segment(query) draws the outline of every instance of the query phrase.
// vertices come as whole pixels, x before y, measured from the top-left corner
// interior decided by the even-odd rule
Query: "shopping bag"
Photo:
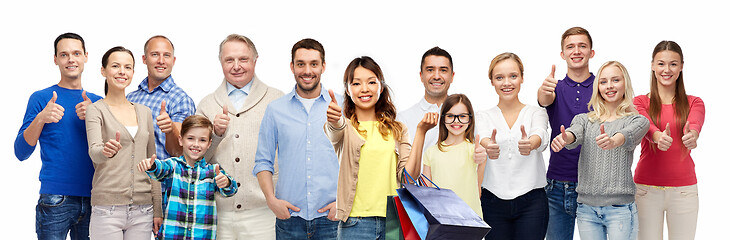
[[[412,181],[412,182],[416,183],[410,175],[404,169],[404,175],[401,182],[401,188],[397,189],[398,196],[401,203],[406,213],[418,235],[420,240],[425,240],[428,232],[429,224],[424,213],[425,209],[415,199],[413,195],[404,188],[404,186],[408,186],[419,187],[415,185],[405,182],[406,177]],[[404,237],[406,233],[404,230]]]
[[[440,188],[431,182],[435,188],[414,185],[412,184],[404,184],[405,191],[409,193],[423,209],[423,212],[429,224],[428,230],[425,239],[480,239],[484,238],[491,228],[466,203],[451,190]],[[431,179],[425,178],[429,181]]]
[[[404,240],[404,236],[402,232],[401,223],[399,219],[398,211],[396,205],[396,201],[397,196],[387,196],[386,221],[386,225],[385,240]]]
[[[403,240],[419,240],[421,239],[418,234],[406,212],[398,196],[394,197],[396,207],[398,214],[399,220],[401,225]]]

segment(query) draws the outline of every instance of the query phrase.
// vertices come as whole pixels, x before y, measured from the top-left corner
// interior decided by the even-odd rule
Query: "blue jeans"
[[[276,219],[275,227],[276,231],[276,240],[303,239],[311,239],[334,240],[337,238],[338,221],[330,221],[326,216],[312,219],[313,220],[306,220],[298,216],[294,216],[286,220]]]
[[[379,239],[381,240],[385,238],[385,224],[386,220],[385,217],[350,217],[344,222],[340,220],[337,233],[337,239],[340,240],[365,239]]]
[[[547,179],[548,183],[545,189],[547,195],[549,207],[549,219],[546,238],[548,240],[572,240],[574,237],[574,233],[576,218],[577,198],[577,194],[576,190],[577,182],[559,181],[552,179]]]
[[[636,208],[636,204],[632,202],[630,204],[606,206],[592,206],[585,204],[578,204],[577,213],[578,226],[581,239],[592,240],[604,240],[608,239],[625,240],[633,240],[637,239],[638,231],[638,213]]]
[[[502,200],[486,189],[482,189],[481,203],[484,219],[492,228],[486,236],[487,240],[493,239],[498,240],[506,239],[535,240],[543,240],[545,236],[549,216],[547,198],[544,189],[538,188],[511,200]]]
[[[90,197],[67,196],[63,195],[45,194],[41,194],[36,207],[36,232],[39,240],[65,240],[70,231],[70,240],[89,240],[89,225],[91,209],[90,201]]]

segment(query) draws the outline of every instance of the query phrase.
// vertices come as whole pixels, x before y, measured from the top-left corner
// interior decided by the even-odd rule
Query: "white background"
[[[0,14],[0,64],[4,86],[0,96],[6,108],[0,140],[3,152],[0,167],[5,172],[0,208],[4,216],[0,222],[1,238],[34,239],[35,204],[39,188],[38,173],[41,165],[38,150],[25,162],[16,161],[12,147],[22,120],[28,98],[32,92],[57,83],[60,78],[57,66],[53,64],[53,40],[63,32],[75,32],[85,38],[89,56],[82,82],[85,89],[98,94],[103,94],[103,79],[99,73],[101,56],[109,48],[119,45],[132,49],[137,61],[135,78],[128,91],[132,91],[147,74],[141,59],[143,44],[151,35],[164,34],[174,42],[177,60],[173,72],[176,82],[197,102],[220,86],[223,77],[217,57],[219,44],[230,32],[249,36],[258,48],[257,74],[264,82],[285,92],[291,91],[294,81],[289,67],[291,46],[300,39],[310,37],[318,40],[325,46],[327,67],[322,80],[326,87],[342,92],[342,77],[345,66],[356,56],[371,55],[384,69],[386,81],[394,91],[394,101],[400,111],[422,99],[423,89],[418,74],[421,55],[436,44],[453,54],[455,75],[450,93],[466,93],[479,111],[496,105],[497,97],[486,76],[490,60],[498,54],[507,51],[519,54],[525,66],[525,79],[520,96],[524,103],[535,105],[537,88],[549,73],[551,64],[557,64],[556,78],[562,78],[566,71],[565,63],[559,56],[561,34],[570,27],[581,26],[589,30],[593,38],[596,55],[591,61],[591,71],[595,73],[604,61],[619,60],[629,69],[637,95],[649,92],[650,65],[652,48],[661,40],[674,40],[683,47],[685,59],[684,74],[687,93],[702,97],[706,105],[706,120],[697,148],[692,154],[695,161],[700,193],[700,209],[696,239],[711,239],[727,232],[725,223],[728,215],[728,157],[721,147],[728,147],[723,136],[728,133],[722,118],[728,116],[726,102],[721,96],[727,89],[728,24],[727,9],[724,3],[699,1],[605,1],[597,2],[569,1],[473,3],[453,3],[449,1],[363,1],[355,2],[199,1],[192,3],[145,1],[80,2],[4,2]]]

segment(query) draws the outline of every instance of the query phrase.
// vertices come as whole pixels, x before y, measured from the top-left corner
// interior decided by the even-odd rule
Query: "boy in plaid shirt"
[[[184,239],[199,240],[216,238],[216,209],[214,193],[218,192],[225,197],[233,196],[238,190],[236,182],[220,168],[218,164],[212,165],[207,163],[203,156],[211,145],[211,139],[213,131],[213,125],[207,118],[194,114],[183,121],[179,141],[183,148],[183,157],[172,157],[165,160],[155,160],[156,156],[139,163],[138,169],[146,173],[153,179],[160,181],[168,178],[172,179],[171,191],[165,213],[165,217],[161,230],[161,239]]]

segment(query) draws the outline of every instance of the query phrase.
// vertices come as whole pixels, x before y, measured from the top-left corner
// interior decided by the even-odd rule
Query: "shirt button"
[[[312,159],[308,158],[307,157],[307,161],[310,161]]]
[[[309,179],[311,179],[311,176],[308,176]]]
[[[240,183],[237,182],[237,187],[240,187]]]
[[[235,160],[235,162],[240,162],[240,158],[236,157]]]
[[[578,89],[577,93],[579,94],[580,92]]]
[[[235,207],[238,209],[239,209],[243,206],[240,204],[239,204]]]
[[[308,140],[307,139],[307,144],[311,144],[312,143]]]
[[[239,138],[239,134],[235,134],[235,138]]]
[[[576,98],[576,101],[579,101],[579,98]]]

